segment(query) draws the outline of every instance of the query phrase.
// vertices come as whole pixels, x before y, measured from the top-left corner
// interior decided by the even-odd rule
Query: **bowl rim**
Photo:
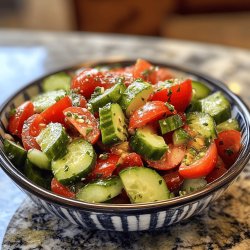
[[[231,92],[225,84],[218,80],[205,74],[199,72],[182,66],[170,63],[162,63],[150,60],[153,64],[162,67],[164,67],[197,77],[226,93],[232,99],[239,109],[244,115],[244,122],[246,125],[246,146],[242,150],[237,160],[230,168],[225,175],[217,179],[202,189],[193,193],[184,196],[180,196],[167,200],[146,203],[134,204],[118,204],[96,203],[89,203],[76,200],[57,195],[50,191],[36,185],[23,175],[9,160],[0,146],[0,164],[5,173],[20,187],[35,196],[50,203],[54,203],[62,207],[73,208],[77,210],[85,210],[97,212],[128,213],[133,213],[139,210],[146,212],[156,209],[167,209],[180,206],[195,201],[211,194],[224,186],[226,186],[236,178],[247,164],[250,158],[250,110],[244,101],[237,95]],[[61,71],[70,71],[79,69],[82,67],[102,65],[111,65],[115,63],[121,64],[123,66],[132,65],[136,60],[102,60],[94,62],[87,62],[48,73],[30,82],[18,90],[7,99],[0,107],[0,115],[3,111],[16,96],[31,86],[36,84],[46,77]]]

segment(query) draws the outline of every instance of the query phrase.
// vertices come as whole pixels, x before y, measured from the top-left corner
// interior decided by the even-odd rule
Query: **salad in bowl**
[[[125,66],[118,65],[91,67],[85,67],[75,71],[59,72],[44,79],[41,85],[43,92],[33,97],[9,112],[7,132],[4,136],[4,151],[11,162],[32,182],[61,196],[89,203],[133,204],[163,201],[186,195],[203,188],[225,174],[237,159],[242,146],[241,130],[238,122],[231,114],[231,104],[222,91],[214,91],[205,83],[188,78],[176,77],[175,72],[165,67],[158,67],[142,59],[138,59],[133,65]]]

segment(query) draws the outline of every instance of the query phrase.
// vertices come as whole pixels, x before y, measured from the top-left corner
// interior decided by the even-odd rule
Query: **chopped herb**
[[[172,94],[173,93],[171,89],[169,89],[169,93],[168,91],[167,95],[169,98]]]
[[[112,199],[110,198],[112,197],[110,193],[107,197],[107,200]]]
[[[101,160],[105,160],[109,158],[107,157],[109,157],[107,153],[103,153],[105,154],[100,154],[99,157]]]
[[[174,106],[167,102],[166,101],[165,106],[167,106],[167,108],[168,108],[170,112],[174,112],[175,109]]]
[[[159,185],[163,184],[162,183],[162,180],[159,180]]]
[[[93,129],[93,128],[88,127],[87,129],[86,127],[86,135],[87,135],[94,130]]]
[[[11,116],[15,115],[17,111],[16,110],[14,107],[13,109],[11,109],[10,113],[9,111],[9,116]]]
[[[65,165],[64,168],[64,172],[67,172],[69,170],[69,166],[67,165]]]
[[[121,128],[117,128],[118,132],[121,132]]]
[[[233,150],[228,148],[228,149],[225,150],[225,153],[229,156],[233,155],[234,153],[234,151]]]
[[[208,123],[203,123],[204,126],[208,126]]]

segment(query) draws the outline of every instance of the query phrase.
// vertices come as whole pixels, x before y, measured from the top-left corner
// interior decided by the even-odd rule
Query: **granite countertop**
[[[32,203],[10,180],[0,168],[0,188],[5,191],[0,193],[0,246],[3,239],[3,249],[82,249],[93,249],[98,247],[102,249],[187,249],[191,248],[198,249],[249,249],[250,239],[250,166],[248,165],[238,179],[230,188],[224,196],[203,213],[186,221],[163,230],[150,233],[133,233],[125,234],[113,232],[85,231],[78,227],[66,224],[49,215]],[[135,59],[139,57],[160,62],[169,62],[205,73],[224,81],[233,91],[241,96],[250,106],[250,94],[248,90],[250,86],[250,51],[233,48],[166,39],[143,37],[107,35],[84,33],[64,33],[32,32],[20,30],[0,30],[0,103],[9,96],[17,89],[32,80],[41,76],[46,73],[86,61],[100,59]],[[5,237],[4,236],[7,227],[8,227]]]

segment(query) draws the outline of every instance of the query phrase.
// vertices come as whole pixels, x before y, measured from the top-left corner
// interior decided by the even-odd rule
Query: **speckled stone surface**
[[[47,214],[28,199],[23,202],[25,196],[0,169],[0,189],[5,191],[0,193],[0,245],[8,223],[10,223],[3,242],[3,249],[83,249],[93,249],[97,248],[106,249],[211,249],[249,249],[250,243],[250,177],[249,164],[236,183],[232,185],[225,195],[202,214],[180,224],[170,227],[165,230],[152,233],[132,233],[126,234],[111,232],[87,232],[78,227],[68,225]],[[0,104],[16,90],[28,82],[49,72],[73,65],[87,60],[106,59],[134,59],[139,57],[162,62],[169,62],[202,72],[222,80],[235,92],[241,96],[250,106],[250,51],[233,48],[165,39],[142,37],[118,36],[107,36],[85,33],[55,33],[0,30]],[[12,219],[13,212],[22,204]]]

